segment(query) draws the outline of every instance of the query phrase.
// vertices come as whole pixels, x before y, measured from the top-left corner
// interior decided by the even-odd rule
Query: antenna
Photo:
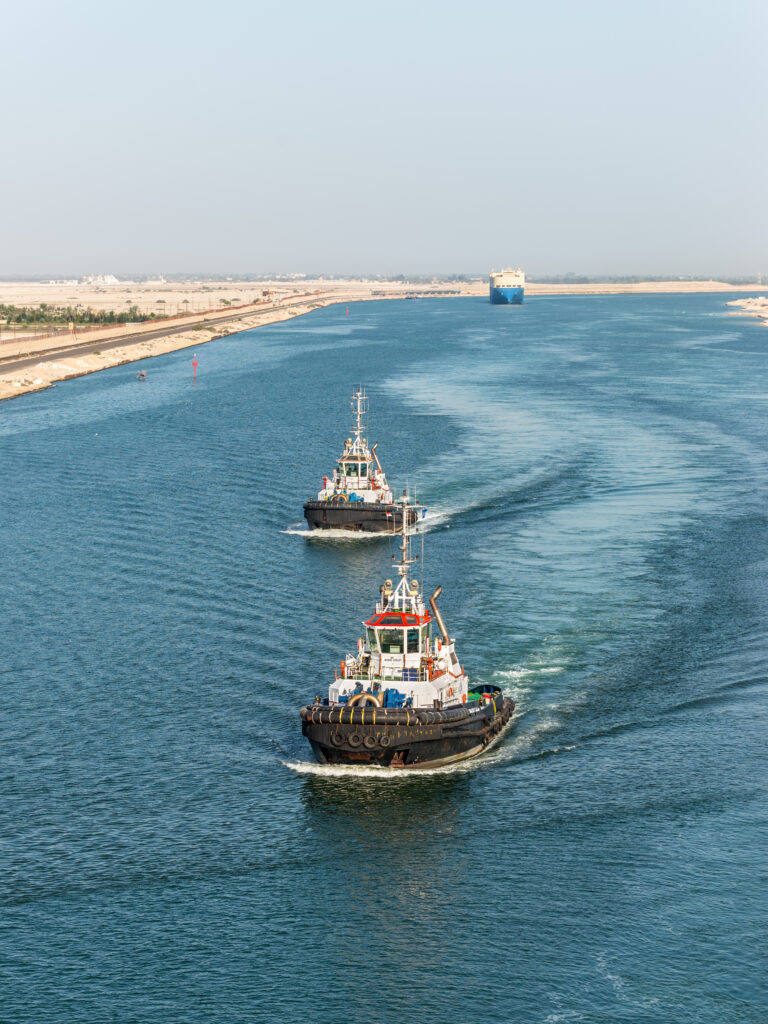
[[[405,490],[400,503],[403,511],[402,534],[402,541],[400,546],[401,556],[401,560],[397,567],[398,574],[403,578],[407,576],[409,566],[417,560],[410,557],[409,513],[411,509],[407,492]]]
[[[420,531],[421,535],[421,551],[420,574],[420,582],[421,592],[423,595],[424,575],[424,530],[423,525]]]
[[[368,398],[363,387],[359,385],[357,391],[352,395],[351,406],[354,418],[354,428],[355,440],[353,448],[358,453],[365,445],[365,440],[362,436],[364,425],[364,420],[368,410]]]

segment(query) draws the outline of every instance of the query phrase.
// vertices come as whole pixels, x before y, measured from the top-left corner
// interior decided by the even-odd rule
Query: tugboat
[[[355,418],[354,438],[347,438],[343,452],[331,477],[323,477],[323,486],[316,499],[304,503],[304,515],[311,530],[339,530],[390,533],[397,532],[402,525],[403,508],[394,500],[376,451],[377,443],[369,449],[367,440],[363,436],[363,422],[368,409],[368,398],[361,387],[352,396],[351,406]],[[420,510],[412,506],[408,510],[408,525],[414,525]]]
[[[375,765],[397,769],[429,769],[478,755],[490,747],[510,722],[515,703],[495,685],[470,685],[436,603],[442,587],[435,589],[426,608],[417,581],[408,578],[410,567],[416,559],[409,557],[408,499],[402,498],[401,557],[397,570],[400,578],[395,587],[388,578],[380,588],[380,596],[372,616],[364,624],[367,638],[358,640],[357,651],[344,657],[326,698],[316,697],[313,703],[300,709],[303,730],[319,763],[333,765]],[[432,636],[434,622],[439,635]]]

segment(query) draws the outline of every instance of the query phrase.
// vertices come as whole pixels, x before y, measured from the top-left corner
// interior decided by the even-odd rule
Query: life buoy
[[[426,661],[428,677],[431,681],[434,667],[434,659],[429,656]]]

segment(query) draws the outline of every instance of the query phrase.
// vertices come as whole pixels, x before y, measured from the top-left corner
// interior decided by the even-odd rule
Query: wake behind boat
[[[403,507],[395,501],[376,452],[377,444],[370,448],[363,434],[365,416],[368,410],[368,398],[361,387],[352,397],[351,405],[355,419],[353,438],[347,438],[344,448],[331,477],[323,477],[323,487],[315,499],[304,503],[304,515],[310,530],[338,530],[392,533],[401,529],[403,522]],[[420,510],[411,505],[407,511],[408,525],[414,525]]]
[[[397,585],[386,579],[373,614],[365,623],[366,639],[358,639],[357,654],[347,654],[326,698],[316,697],[312,704],[301,708],[302,730],[321,764],[366,764],[397,768],[433,768],[480,754],[498,737],[511,718],[515,703],[496,686],[470,686],[436,603],[442,588],[436,588],[426,609],[417,581],[408,579],[410,566],[408,514],[413,507],[402,499],[402,542]],[[432,623],[438,626],[439,636],[432,637]]]

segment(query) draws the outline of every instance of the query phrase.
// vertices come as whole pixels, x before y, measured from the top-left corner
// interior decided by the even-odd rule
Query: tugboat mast
[[[351,406],[355,420],[354,431],[355,439],[353,445],[352,450],[357,453],[364,451],[367,446],[366,439],[361,436],[364,428],[364,418],[368,411],[368,398],[363,388],[359,387],[352,397]]]
[[[410,557],[410,536],[408,518],[406,512],[410,509],[407,492],[404,492],[401,501],[404,513],[402,529],[402,539],[400,547],[401,555],[401,561],[397,567],[398,574],[402,577],[406,576],[408,572],[408,567],[417,560]]]
[[[410,506],[407,492],[403,492],[400,502],[403,510],[400,551],[401,555],[400,561],[396,566],[400,580],[392,595],[391,607],[405,611],[409,609],[409,604],[413,602],[414,596],[408,583],[409,568],[418,559],[410,557],[410,513],[414,506]]]

